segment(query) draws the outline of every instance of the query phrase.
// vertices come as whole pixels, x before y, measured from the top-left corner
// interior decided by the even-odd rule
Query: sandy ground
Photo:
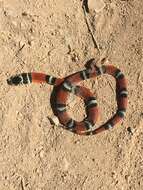
[[[49,119],[53,117],[49,99],[52,90],[52,86],[35,84],[27,86],[13,87],[7,85],[6,80],[9,76],[23,72],[40,71],[58,77],[63,77],[84,68],[85,61],[93,57],[97,57],[98,53],[94,46],[91,36],[87,29],[80,0],[0,0],[0,7],[0,103],[0,190],[109,190],[143,190],[143,55],[143,27],[143,0],[104,0],[106,5],[102,12],[96,14],[92,9],[88,15],[93,33],[96,38],[101,53],[101,57],[108,57],[111,63],[121,69],[125,74],[128,80],[129,102],[126,116],[123,122],[112,130],[95,136],[82,137],[71,133],[59,127],[51,125]],[[105,122],[113,113],[116,109],[115,94],[115,83],[112,77],[108,76],[104,76],[94,80],[94,79],[84,82],[83,85],[88,86],[97,97],[101,111],[101,115],[98,124]],[[69,112],[74,118],[79,120],[83,118],[85,113],[83,103],[79,98],[74,97],[74,101],[71,102]],[[131,127],[134,133],[131,137],[127,131],[127,127]],[[21,51],[18,50],[23,47]]]

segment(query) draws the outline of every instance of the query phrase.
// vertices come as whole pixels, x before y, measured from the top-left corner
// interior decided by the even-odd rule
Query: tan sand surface
[[[52,125],[48,119],[53,117],[49,98],[53,87],[49,85],[42,85],[32,84],[28,86],[11,87],[7,85],[6,79],[12,75],[23,72],[29,72],[33,71],[42,72],[58,77],[63,77],[67,75],[83,69],[86,61],[93,57],[98,58],[98,51],[94,47],[93,41],[87,28],[80,0],[0,0],[0,113],[0,190],[143,190],[143,0],[104,0],[105,6],[103,10],[97,14],[94,10],[90,10],[88,17],[89,23],[97,42],[101,54],[101,58],[107,57],[110,62],[121,69],[127,77],[129,97],[127,113],[124,121],[112,130],[93,136],[84,137],[76,135],[59,127]],[[115,83],[112,77],[106,75],[98,78],[86,81],[82,84],[90,89],[97,96],[101,112],[98,124],[104,123],[116,111],[115,90]],[[74,99],[70,104],[69,113],[77,120],[83,119],[85,113],[83,103],[79,98],[74,97]],[[133,132],[132,136],[128,134],[127,130],[128,126],[132,128]]]

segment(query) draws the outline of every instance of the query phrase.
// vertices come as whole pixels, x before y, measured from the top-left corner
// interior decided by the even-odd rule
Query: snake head
[[[96,62],[94,58],[92,58],[86,62],[85,65],[86,68],[89,69],[94,65],[95,67],[96,63]]]
[[[8,79],[7,80],[8,85],[13,85],[18,86],[16,85],[22,84],[22,76],[20,75],[15,75],[17,76],[13,76]]]
[[[88,60],[85,65],[85,66],[89,73],[95,73],[97,68],[96,62],[97,63],[95,59],[93,58],[89,60]]]

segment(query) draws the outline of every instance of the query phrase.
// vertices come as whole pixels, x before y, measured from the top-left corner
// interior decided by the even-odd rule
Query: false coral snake
[[[47,83],[55,86],[51,95],[51,106],[55,115],[57,116],[60,122],[64,128],[73,132],[80,135],[93,135],[101,132],[111,128],[114,126],[124,118],[127,106],[127,83],[124,75],[119,69],[112,65],[104,65],[98,68],[93,60],[86,65],[86,69],[83,70],[70,75],[62,79],[41,73],[37,73],[33,72],[29,73],[24,73],[14,76],[10,77],[7,81],[9,85],[14,85],[34,83]],[[90,90],[82,86],[77,85],[77,83],[90,78],[96,77],[103,74],[108,74],[114,77],[116,81],[116,90],[117,110],[115,114],[104,124],[98,128],[94,128],[98,118],[99,113],[98,112],[97,100],[90,91]],[[66,107],[68,97],[69,93],[73,93],[83,99],[85,104],[86,112],[87,117],[83,119],[83,121],[78,122],[71,118],[67,112]]]

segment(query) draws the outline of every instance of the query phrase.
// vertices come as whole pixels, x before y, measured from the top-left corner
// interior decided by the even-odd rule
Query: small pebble
[[[133,136],[133,131],[131,127],[128,127],[127,130],[131,136],[132,134]]]
[[[93,9],[98,13],[102,11],[105,6],[105,4],[103,0],[88,0],[88,5],[89,9],[93,10]]]
[[[24,13],[23,11],[22,16],[27,16],[28,15],[25,11]]]
[[[44,156],[44,150],[41,150],[39,155],[42,159]]]
[[[53,123],[57,126],[59,125],[59,121],[57,117],[55,116],[54,116],[50,118]]]

